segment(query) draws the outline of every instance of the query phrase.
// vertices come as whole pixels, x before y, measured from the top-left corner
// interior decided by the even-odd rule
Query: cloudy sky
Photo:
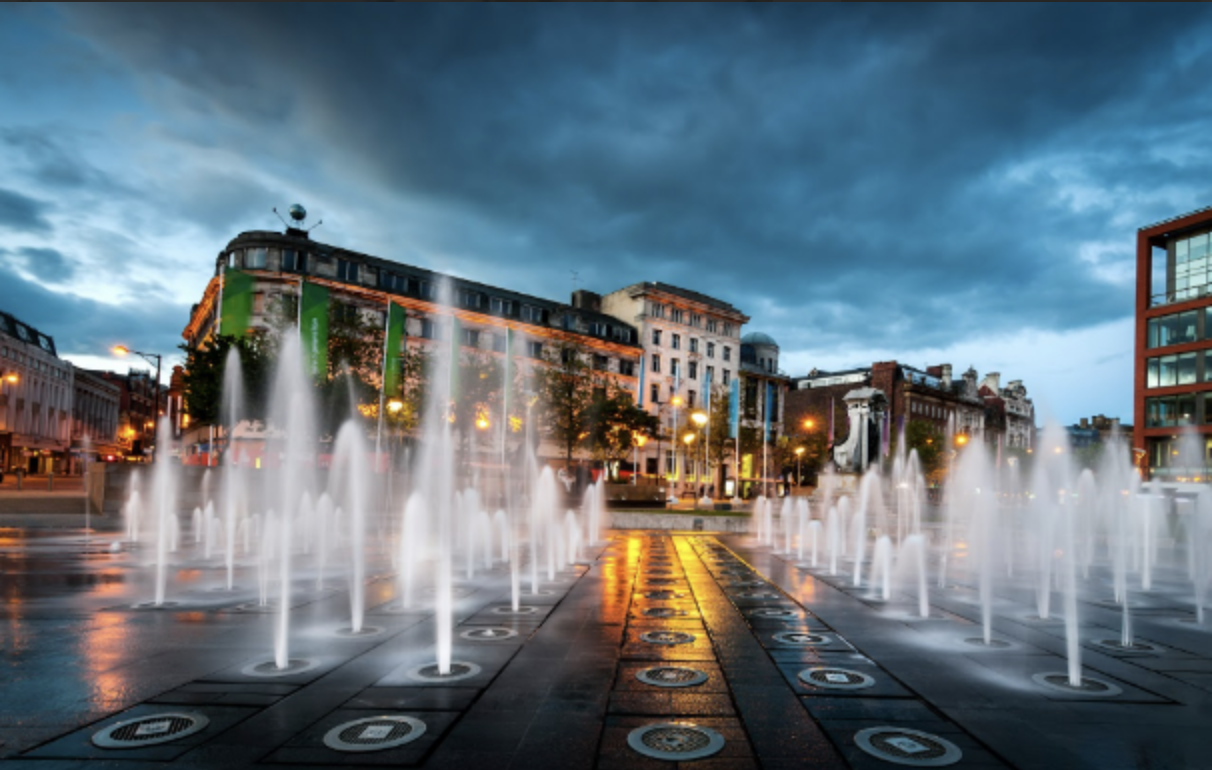
[[[554,299],[565,299],[574,284],[604,293],[641,279],[666,281],[729,300],[781,343],[783,368],[794,375],[894,358],[918,366],[946,362],[1024,381],[1038,406],[1066,423],[1096,412],[1131,419],[1133,247],[1137,227],[1212,204],[1212,13],[1207,6],[603,6],[60,6],[9,4],[0,11],[0,307],[55,337],[63,355],[85,365],[125,366],[99,356],[114,342],[171,354],[226,242],[241,230],[280,228],[271,210],[301,201],[322,224],[316,239]]]

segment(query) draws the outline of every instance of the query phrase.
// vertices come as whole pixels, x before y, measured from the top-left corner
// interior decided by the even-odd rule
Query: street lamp
[[[689,454],[691,450],[691,446],[694,442],[696,435],[692,432],[687,432],[683,438],[685,446],[683,465],[683,480],[684,490],[688,481],[689,473]]]
[[[132,353],[141,357],[151,364],[154,357],[156,368],[155,389],[154,420],[158,421],[160,414],[160,393],[161,389],[160,382],[162,363],[162,357],[158,354],[135,351],[123,345],[117,345],[112,348],[112,352],[120,356],[125,356]],[[158,449],[154,431],[151,462],[155,462]]]
[[[707,414],[701,410],[696,410],[691,415],[691,419],[695,425],[700,436],[708,421]],[[704,475],[710,478],[708,466],[707,448],[706,443],[702,443],[702,448],[701,452],[703,461],[702,467],[703,473],[699,475],[700,486],[705,486],[701,483]]]
[[[801,461],[802,456],[805,451],[805,447],[796,447],[795,452],[797,459],[797,471],[796,478],[797,482],[796,487],[802,486]]]
[[[633,486],[638,485],[638,451],[647,443],[647,436],[640,434],[633,434],[633,442],[634,446],[633,457]]]

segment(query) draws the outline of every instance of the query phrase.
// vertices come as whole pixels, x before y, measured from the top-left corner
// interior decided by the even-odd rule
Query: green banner
[[[304,281],[302,285],[300,304],[300,331],[306,370],[313,379],[327,378],[328,368],[328,314],[329,290],[325,287]]]
[[[405,313],[402,307],[390,301],[388,311],[388,316],[386,333],[385,354],[384,392],[388,398],[395,397],[400,386],[401,360],[401,355],[405,330]]]
[[[242,337],[246,334],[250,324],[253,304],[253,291],[254,279],[251,274],[228,268],[224,271],[220,325],[220,335]]]

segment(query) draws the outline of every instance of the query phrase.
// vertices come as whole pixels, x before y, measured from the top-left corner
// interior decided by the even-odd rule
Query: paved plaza
[[[1098,641],[1119,638],[1120,611],[1105,606],[1111,583],[1091,575],[1079,604],[1084,670],[1119,691],[1072,695],[1036,684],[1033,675],[1066,671],[1064,626],[1029,620],[1033,598],[1000,592],[995,605],[995,649],[966,642],[980,636],[980,612],[973,589],[962,581],[932,595],[929,617],[920,619],[911,596],[881,602],[844,575],[831,576],[742,536],[615,530],[575,568],[559,573],[533,596],[526,580],[519,612],[511,611],[509,571],[501,567],[455,583],[454,677],[426,681],[423,670],[435,661],[433,612],[401,608],[390,571],[373,576],[367,590],[367,634],[350,637],[348,585],[340,574],[297,576],[292,597],[291,674],[270,677],[276,607],[258,605],[255,570],[243,568],[235,591],[224,589],[216,561],[184,557],[172,576],[165,608],[147,608],[153,587],[145,553],[136,548],[110,549],[119,533],[99,531],[86,541],[80,529],[3,529],[3,620],[0,624],[0,756],[4,766],[38,768],[417,766],[428,768],[658,768],[708,749],[711,756],[676,764],[698,768],[894,768],[858,747],[864,741],[924,767],[959,755],[958,768],[1196,768],[1212,766],[1212,627],[1195,625],[1191,601],[1177,580],[1137,597],[1136,640],[1156,648],[1147,655],[1102,650]],[[358,749],[412,737],[391,748],[342,752],[330,747],[334,734]],[[116,736],[122,748],[99,748],[95,735]],[[670,760],[648,758],[635,749],[637,741]]]

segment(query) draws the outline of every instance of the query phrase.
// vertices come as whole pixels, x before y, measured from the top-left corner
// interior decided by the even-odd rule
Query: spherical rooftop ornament
[[[744,335],[740,341],[744,344],[778,347],[777,342],[770,336],[762,332],[751,332]]]
[[[302,222],[306,217],[306,209],[301,205],[296,203],[291,205],[289,208],[290,217],[297,222]]]

